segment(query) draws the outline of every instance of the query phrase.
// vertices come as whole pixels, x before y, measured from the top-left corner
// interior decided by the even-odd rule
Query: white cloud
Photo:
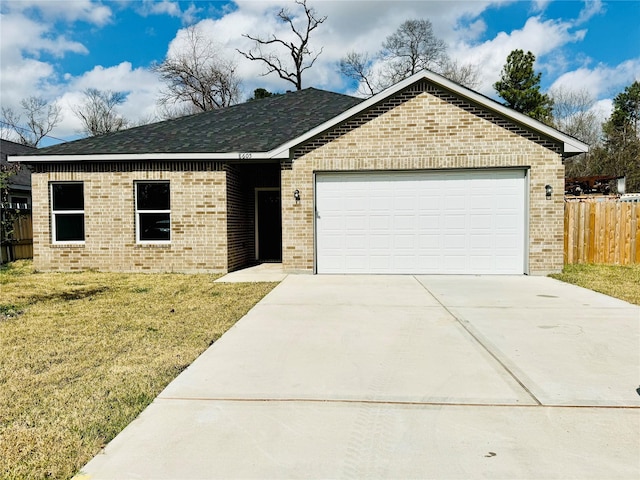
[[[44,19],[49,21],[56,20],[63,20],[69,22],[81,20],[97,25],[103,25],[110,21],[112,13],[110,8],[100,3],[96,3],[89,0],[21,0],[4,2],[6,9],[15,12],[19,12],[38,11]]]
[[[605,7],[601,0],[584,0],[585,5],[583,9],[582,9],[577,20],[576,21],[576,25],[580,25],[587,22],[589,20],[594,16],[605,12]]]
[[[141,4],[136,9],[139,14],[145,17],[152,15],[168,15],[173,17],[180,18],[184,25],[189,25],[195,23],[202,8],[197,7],[195,3],[191,3],[187,9],[183,11],[180,5],[177,1],[167,0],[143,0]]]
[[[584,67],[565,73],[556,79],[551,88],[580,89],[587,90],[594,98],[613,97],[627,86],[636,81],[640,81],[640,57],[628,60],[615,66],[602,65],[598,65],[593,68]]]
[[[488,95],[495,95],[492,85],[499,77],[502,68],[509,53],[515,49],[521,49],[535,54],[539,64],[546,54],[556,51],[568,43],[582,40],[585,34],[585,30],[572,31],[572,23],[554,20],[544,20],[539,16],[529,18],[521,29],[508,32],[500,32],[492,39],[481,44],[475,45],[463,41],[453,45],[450,52],[451,56],[463,63],[469,63],[481,66],[481,85],[479,90]],[[540,69],[539,65],[535,68]]]
[[[179,4],[177,2],[166,0],[159,1],[151,0],[143,0],[137,10],[139,14],[144,16],[153,15],[160,15],[164,14],[175,17],[180,17],[181,11]]]
[[[124,103],[117,107],[118,112],[132,122],[156,117],[156,101],[161,85],[156,75],[144,68],[132,68],[131,62],[123,62],[118,65],[110,67],[98,66],[78,77],[69,78],[65,91],[58,100],[62,108],[63,120],[56,130],[56,136],[70,137],[77,133],[81,130],[81,123],[72,110],[83,102],[83,91],[90,88],[107,91],[123,92],[127,95]]]
[[[541,12],[545,11],[551,0],[534,0],[533,3],[532,9],[536,12]]]
[[[64,35],[54,34],[52,25],[30,19],[21,13],[2,13],[0,17],[2,28],[0,32],[0,84],[2,88],[2,107],[18,108],[21,100],[26,97],[36,95],[48,97],[54,93],[58,79],[53,65],[44,61],[39,58],[45,53],[61,59],[66,53],[86,54],[87,50],[83,45],[68,38]]]
[[[594,113],[600,124],[607,120],[611,113],[613,109],[613,102],[611,98],[606,98],[608,99],[603,99],[596,102],[595,103],[590,110],[590,111]]]
[[[63,56],[66,52],[87,53],[87,49],[81,43],[70,40],[64,35],[54,35],[52,26],[32,20],[21,14],[0,14],[0,19],[2,26],[0,33],[1,44],[0,49],[3,59],[18,57],[22,52],[37,56],[41,52],[46,52],[58,57]]]
[[[158,14],[167,14],[173,16],[179,17],[181,14],[181,10],[178,4],[175,2],[164,0],[160,2],[154,1],[150,3],[150,9],[151,13]]]

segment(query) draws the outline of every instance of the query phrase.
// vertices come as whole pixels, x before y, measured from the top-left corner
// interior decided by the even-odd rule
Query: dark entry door
[[[257,259],[261,261],[281,261],[282,257],[282,246],[281,203],[279,190],[256,190],[257,220],[257,228],[256,251]]]

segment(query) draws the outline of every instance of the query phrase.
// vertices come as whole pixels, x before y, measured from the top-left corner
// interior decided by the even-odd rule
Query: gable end
[[[355,116],[302,144],[295,149],[292,159],[295,160],[365,124],[423,93],[427,93],[441,100],[459,108],[475,116],[488,121],[510,132],[527,139],[562,156],[562,145],[558,142],[539,134],[472,102],[467,99],[438,87],[425,79],[414,83]]]

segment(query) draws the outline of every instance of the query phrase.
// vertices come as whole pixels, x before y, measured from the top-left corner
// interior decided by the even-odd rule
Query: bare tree
[[[476,89],[480,86],[479,74],[479,70],[477,66],[472,64],[459,64],[456,60],[450,60],[445,61],[439,73],[445,77],[459,84],[471,89]]]
[[[375,61],[374,57],[366,53],[351,51],[339,61],[339,69],[341,74],[358,82],[359,88],[359,93],[366,97],[372,96],[383,89],[380,85],[373,73],[373,69]]]
[[[93,88],[89,88],[84,91],[84,100],[82,104],[71,108],[75,115],[82,121],[83,127],[83,132],[90,136],[101,135],[121,130],[127,127],[129,122],[123,117],[117,114],[115,108],[124,102],[126,98],[125,94],[121,92],[103,91]]]
[[[263,75],[265,76],[275,72],[282,79],[294,84],[297,90],[302,90],[302,73],[312,67],[318,57],[322,52],[322,47],[316,54],[311,50],[309,44],[310,33],[327,19],[327,16],[319,17],[314,8],[307,6],[307,0],[296,0],[295,3],[304,9],[305,20],[302,28],[296,25],[296,17],[286,9],[281,9],[277,15],[280,22],[288,24],[296,38],[296,41],[288,41],[278,38],[274,34],[269,38],[255,37],[245,33],[243,36],[255,42],[254,48],[247,52],[237,51],[248,59],[260,61],[266,65],[267,71]],[[285,62],[282,55],[270,50],[265,51],[262,47],[284,47],[294,65]]]
[[[41,140],[51,132],[62,119],[61,109],[56,102],[50,103],[41,97],[31,96],[21,100],[22,113],[18,113],[10,107],[2,107],[2,122],[10,131],[13,136],[22,144],[37,147]]]
[[[154,65],[152,68],[166,84],[166,89],[162,92],[158,102],[160,106],[177,105],[186,103],[192,105],[196,111],[207,111],[229,106],[238,102],[240,97],[240,81],[236,73],[236,64],[220,55],[218,46],[213,41],[207,40],[197,26],[193,25],[185,29],[185,38],[186,44],[180,52],[168,56],[162,63]]]
[[[387,37],[383,43],[381,51],[372,55],[360,52],[350,52],[339,61],[339,71],[345,76],[358,82],[359,92],[366,96],[371,96],[392,85],[424,69],[428,69],[441,74],[454,81],[470,88],[476,88],[479,83],[478,67],[470,64],[461,64],[448,58],[446,43],[435,36],[430,20],[418,19],[420,20],[405,20],[395,32]]]
[[[553,126],[558,129],[592,146],[598,145],[602,132],[600,123],[592,108],[596,100],[585,90],[572,90],[556,87],[548,93],[553,102]],[[586,176],[593,173],[592,154],[580,154],[569,159],[566,163],[566,177],[572,177]]]
[[[595,103],[595,99],[585,90],[572,90],[557,87],[548,92],[553,101],[553,113],[554,127],[582,141],[592,145],[598,142],[601,134],[601,129],[596,115],[592,109]]]
[[[382,57],[390,60],[387,73],[389,82],[393,84],[416,73],[421,70],[428,69],[434,70],[440,69],[448,58],[446,53],[447,47],[445,42],[437,38],[433,32],[432,25],[428,19],[406,20],[393,34],[387,37],[383,44]]]

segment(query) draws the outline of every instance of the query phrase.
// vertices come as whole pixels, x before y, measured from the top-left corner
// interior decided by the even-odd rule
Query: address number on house
[[[239,158],[242,159],[251,159],[252,157],[252,153],[248,153],[249,152],[245,153],[239,153]]]

